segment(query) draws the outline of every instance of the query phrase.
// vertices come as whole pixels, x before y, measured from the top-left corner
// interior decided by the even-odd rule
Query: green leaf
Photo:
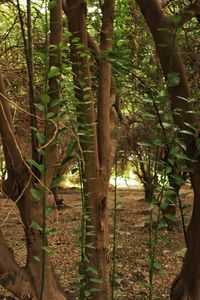
[[[85,270],[88,272],[90,272],[96,275],[98,275],[98,271],[95,269],[91,267],[89,267]]]
[[[162,122],[162,125],[164,129],[168,129],[172,127],[174,125],[172,123],[164,122]],[[159,123],[158,127],[161,128],[161,126]]]
[[[39,256],[33,256],[33,259],[38,262],[42,261],[41,260]]]
[[[38,131],[36,134],[37,140],[42,144],[46,143],[45,142],[45,136],[41,133]]]
[[[100,284],[102,283],[102,280],[101,280],[94,278],[93,278],[88,279],[92,282]]]
[[[154,267],[154,269],[159,270],[163,269],[164,267],[162,263],[157,261],[154,261],[154,265],[153,263]]]
[[[149,147],[153,147],[153,143],[149,142],[151,141],[145,140],[140,140],[140,142],[139,140],[137,144],[141,146]]]
[[[187,130],[180,130],[179,132],[187,135],[191,135],[193,136],[196,134],[194,132]]]
[[[167,189],[164,193],[165,197],[170,198],[174,198],[177,194],[175,190],[171,189]]]
[[[161,139],[157,138],[153,141],[154,145],[159,146],[165,146],[166,145],[166,141],[163,139]]]
[[[57,4],[55,0],[51,0],[48,4],[48,9],[50,10],[56,7],[57,5]]]
[[[63,180],[63,178],[59,177],[61,178],[55,178],[52,182],[50,186],[50,188],[53,188],[59,186],[59,185]]]
[[[87,300],[88,298],[91,294],[90,291],[86,290],[84,290],[84,295],[86,298]]]
[[[167,79],[167,86],[170,87],[174,87],[178,85],[179,85],[180,81],[180,74],[176,72],[170,72],[169,74],[168,72]]]
[[[42,104],[38,103],[34,103],[34,105],[38,110],[43,111],[44,111],[44,106]]]
[[[117,204],[116,206],[116,210],[121,210],[122,206],[121,204]]]
[[[166,237],[167,236],[162,236],[158,239],[161,239],[159,240],[167,244],[171,244],[172,242],[172,240],[171,239]]]
[[[54,227],[50,228],[45,228],[45,234],[48,235],[53,234],[58,232],[58,228]]]
[[[30,223],[30,228],[36,229],[37,230],[42,231],[42,229],[41,225],[36,222],[37,221],[32,221],[31,225]]]
[[[57,100],[53,100],[50,104],[50,107],[54,108],[55,107],[63,104],[64,100],[62,99],[55,99]]]
[[[189,157],[182,153],[178,153],[174,156],[177,158],[182,160],[191,161],[191,159]]]
[[[44,105],[48,104],[49,103],[51,99],[49,95],[47,94],[42,94],[44,95],[40,95],[42,96],[40,97],[43,104]]]
[[[86,232],[85,235],[88,236],[95,236],[96,235],[94,231],[90,231],[92,232]]]
[[[180,184],[184,183],[184,181],[182,177],[178,175],[174,174],[171,174],[170,177],[173,178],[176,183],[176,184]]]
[[[119,284],[121,283],[123,279],[119,277],[117,277],[116,279],[115,277],[115,281],[118,285]]]
[[[51,206],[47,206],[45,210],[45,216],[47,216],[54,210]]]
[[[185,142],[178,139],[177,138],[175,142],[185,151],[186,151],[187,147]]]
[[[174,16],[170,16],[170,18],[169,18],[172,24],[174,24],[176,27],[179,23],[180,25],[181,17],[180,15],[172,15]]]
[[[174,215],[170,214],[164,214],[164,216],[165,218],[174,222],[176,221],[176,217]]]
[[[35,161],[31,159],[26,160],[32,165],[39,170],[41,174],[44,174],[44,165],[43,164],[39,164]]]
[[[145,118],[149,119],[156,118],[156,116],[154,114],[147,111],[141,111],[141,113]]]
[[[58,68],[54,66],[53,65],[47,75],[48,79],[51,79],[60,75],[60,71],[59,68]]]
[[[192,124],[185,122],[183,123],[188,127],[194,132],[196,132],[197,131],[195,127],[195,126],[192,125]]]
[[[165,222],[161,221],[160,221],[158,225],[158,229],[164,229],[168,227],[168,226]]]
[[[47,118],[50,119],[56,116],[56,113],[54,112],[50,112],[47,114]]]
[[[166,165],[168,166],[165,167],[164,174],[166,174],[167,175],[171,173],[172,171],[172,170],[171,166]]]
[[[53,255],[55,253],[53,249],[48,246],[42,246],[41,248],[47,253],[51,255]]]
[[[92,288],[89,290],[91,293],[95,293],[100,291],[100,289],[96,288]]]
[[[35,200],[38,202],[40,201],[40,191],[36,190],[38,189],[32,188],[31,187],[30,191]]]
[[[95,247],[92,243],[89,243],[85,244],[85,246],[86,248],[95,249]]]
[[[61,165],[64,165],[65,164],[73,158],[73,152],[75,149],[77,145],[77,141],[75,140],[71,140],[66,151],[66,155],[64,159],[62,160]]]
[[[34,127],[35,126],[30,126],[30,128],[34,131],[37,138],[39,142],[43,144],[44,142],[45,144],[45,138],[44,134],[39,131],[38,128]]]

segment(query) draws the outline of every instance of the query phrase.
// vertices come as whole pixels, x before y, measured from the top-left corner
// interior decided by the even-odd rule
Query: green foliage
[[[192,159],[187,154],[186,138],[196,137],[198,132],[192,124],[185,123],[183,128],[179,128],[174,124],[173,117],[182,118],[185,112],[171,109],[169,98],[166,88],[176,88],[180,83],[180,74],[173,70],[168,74],[166,82],[161,71],[155,48],[144,21],[134,2],[127,0],[116,1],[115,18],[114,46],[111,51],[100,51],[100,56],[111,62],[114,79],[120,101],[111,104],[116,108],[117,113],[122,115],[126,127],[122,124],[122,137],[119,142],[119,148],[116,156],[117,174],[125,172],[130,168],[134,170],[146,189],[150,212],[149,237],[148,245],[149,249],[148,265],[149,269],[149,299],[153,298],[154,275],[163,269],[163,265],[156,260],[156,251],[157,243],[161,240],[160,231],[168,227],[168,221],[176,222],[176,217],[169,213],[163,213],[171,206],[175,206],[179,196],[173,186],[184,184],[183,174],[190,171],[188,165],[193,162],[200,153],[200,138],[196,138],[196,153]],[[35,221],[31,223],[30,228],[40,231],[43,235],[43,257],[33,257],[38,263],[43,262],[46,254],[51,254],[51,250],[46,244],[45,240],[48,235],[55,233],[57,229],[46,226],[46,220],[53,209],[46,204],[48,192],[45,182],[45,178],[48,167],[46,159],[47,151],[45,146],[48,142],[47,134],[49,129],[49,124],[56,124],[61,137],[54,140],[61,154],[59,167],[70,165],[72,175],[79,173],[81,185],[82,203],[81,224],[79,242],[81,253],[79,273],[78,278],[81,291],[81,299],[90,299],[99,289],[85,290],[87,280],[100,284],[97,271],[89,265],[90,257],[86,254],[88,249],[94,249],[94,245],[87,242],[87,238],[94,236],[94,228],[89,225],[90,218],[87,203],[88,196],[86,192],[87,181],[85,175],[85,155],[93,153],[90,141],[94,124],[83,121],[87,111],[87,106],[92,101],[88,92],[90,88],[85,86],[85,82],[79,82],[76,87],[73,81],[75,75],[72,66],[69,45],[70,33],[64,28],[64,44],[57,46],[61,49],[63,58],[61,69],[54,66],[48,69],[49,53],[53,53],[56,48],[45,41],[44,33],[48,36],[49,28],[48,19],[50,10],[55,7],[57,1],[46,2],[45,10],[42,0],[33,2],[33,29],[34,43],[35,85],[37,101],[34,105],[37,111],[40,127],[31,127],[40,146],[38,150],[41,162],[31,159],[27,159],[28,164],[38,170],[39,177],[43,176],[44,180],[43,187],[35,177],[36,184],[30,189],[30,193],[38,205],[43,202],[43,222],[42,226]],[[19,25],[16,21],[18,17],[14,6],[9,2],[0,6],[1,44],[0,48],[2,69],[8,82],[8,95],[26,108],[27,83],[25,58],[22,49],[24,47]],[[192,97],[186,101],[190,102],[191,110],[187,112],[198,117],[199,103],[190,99],[199,99],[199,70],[196,61],[200,61],[199,52],[199,25],[193,20],[184,26],[184,30],[173,30],[175,36],[178,40],[187,70]],[[98,45],[102,16],[101,1],[88,1],[88,31]],[[76,36],[72,41],[78,51],[80,58],[89,57],[94,99],[98,97],[98,65],[94,52],[85,49]],[[116,245],[117,210],[121,209],[115,193],[113,274],[112,299],[116,297],[115,283],[121,282],[116,273],[115,256],[119,245]],[[62,93],[60,99],[51,100],[51,93],[49,89],[49,81],[57,77],[60,82]],[[182,7],[182,1],[172,1],[166,10],[169,15],[179,12]],[[20,130],[24,131],[25,141],[29,140],[30,135],[28,127],[29,119]],[[62,176],[54,179],[49,188],[55,188],[62,182]],[[173,24],[177,28],[181,18],[177,15],[170,17]],[[18,121],[23,118],[17,110],[12,116],[19,128]],[[84,141],[88,146],[83,152],[80,146],[80,141]],[[83,94],[82,101],[76,97],[76,90]],[[25,7],[20,5],[25,19],[26,16]],[[51,112],[54,108],[59,108],[59,112]],[[161,29],[164,35],[167,30]],[[96,114],[96,102],[94,106]],[[82,69],[80,64],[80,73]]]

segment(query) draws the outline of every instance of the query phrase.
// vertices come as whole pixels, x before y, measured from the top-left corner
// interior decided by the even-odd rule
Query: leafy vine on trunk
[[[75,0],[66,2],[65,9],[67,13],[69,30],[72,34],[71,39],[71,58],[73,65],[75,92],[75,96],[78,101],[76,108],[77,112],[78,129],[80,133],[80,144],[82,148],[84,159],[84,169],[86,204],[87,221],[86,226],[86,244],[85,248],[86,262],[86,285],[82,294],[83,300],[89,296],[104,300],[109,298],[110,289],[109,284],[108,257],[108,205],[107,201],[108,191],[108,185],[115,152],[115,143],[112,139],[111,132],[115,126],[115,111],[113,111],[112,105],[115,101],[116,95],[112,87],[111,70],[111,66],[108,55],[112,48],[114,1],[106,0],[102,8],[102,23],[100,45],[99,49],[95,44],[87,32],[86,19],[87,21],[87,11],[86,2],[81,0]],[[90,60],[88,52],[88,47],[92,45],[98,52],[100,48],[98,60],[98,73],[99,79],[98,84],[97,113],[95,110],[95,98],[91,82],[91,71],[89,66]],[[91,227],[94,233],[90,235]]]
[[[175,16],[174,18],[166,15],[163,9],[162,1],[152,0],[151,3],[147,0],[140,0],[138,3],[153,36],[164,75],[166,79],[166,82],[168,82],[170,74],[177,74],[179,81],[175,86],[168,86],[168,91],[173,111],[179,111],[179,114],[174,114],[174,121],[181,132],[188,128],[186,124],[194,125],[194,117],[189,113],[190,109],[188,100],[190,96],[190,93],[185,68],[173,31],[182,26],[193,17],[198,17],[200,10],[200,1],[194,1],[187,7],[183,10],[179,17]],[[188,135],[180,132],[179,137],[187,146],[186,155],[191,159],[195,159],[195,161],[190,160],[188,163],[188,167],[190,172],[191,181],[194,193],[194,201],[192,217],[189,225],[187,234],[188,238],[188,246],[181,272],[174,282],[171,292],[171,300],[181,300],[188,299],[195,300],[200,298],[199,276],[200,270],[200,265],[197,263],[200,258],[200,240],[197,238],[200,232],[200,220],[199,216],[200,210],[200,191],[199,187],[200,177],[200,160],[199,155],[196,155],[196,139],[195,135]],[[161,45],[167,45],[164,47]]]
[[[0,73],[0,131],[2,138],[4,154],[7,168],[7,178],[3,183],[3,191],[12,201],[16,202],[24,227],[26,238],[27,258],[25,267],[19,267],[14,258],[13,252],[9,249],[1,231],[0,236],[1,241],[0,246],[0,283],[7,289],[20,299],[24,300],[40,298],[41,274],[42,263],[34,258],[42,256],[42,232],[33,226],[33,222],[39,226],[42,226],[43,220],[43,213],[42,201],[36,201],[32,192],[37,188],[41,191],[44,186],[44,179],[41,172],[40,178],[36,178],[29,165],[25,162],[18,142],[15,136],[15,132],[13,127],[9,104],[6,93],[2,75]],[[49,67],[55,67],[60,68],[60,58],[61,54],[58,46],[62,40],[62,5],[61,0],[57,0],[55,5],[50,12],[50,42],[57,48],[56,57],[50,55]],[[62,300],[66,299],[60,288],[50,261],[50,257],[47,255],[45,265],[45,279],[44,292],[42,299],[46,299]],[[55,143],[49,142],[46,151],[45,157],[48,167],[46,175],[45,189],[49,189],[53,175],[53,171],[56,161],[56,154],[55,156],[56,147]],[[59,93],[58,76],[54,76],[49,83],[51,92],[50,93],[51,102],[55,100],[59,97]],[[53,132],[56,131],[52,121],[50,121],[47,140],[51,141]],[[34,161],[34,165],[38,166],[42,162]]]

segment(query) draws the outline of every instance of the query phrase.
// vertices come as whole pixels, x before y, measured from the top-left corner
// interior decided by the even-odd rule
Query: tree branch
[[[161,6],[163,9],[167,7],[170,2],[170,0],[161,0]]]
[[[180,15],[177,15],[177,17],[175,20],[173,16],[172,18],[172,22],[170,23],[174,26],[173,27],[177,28],[181,27],[186,23],[192,19],[193,17],[197,17],[198,21],[199,21],[200,9],[200,0],[195,0],[197,1],[192,1],[191,4],[184,8]]]

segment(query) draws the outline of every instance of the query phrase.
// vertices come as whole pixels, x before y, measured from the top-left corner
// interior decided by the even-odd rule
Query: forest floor
[[[117,280],[116,287],[117,295],[116,299],[123,300],[148,300],[148,278],[149,274],[147,261],[148,259],[149,247],[150,209],[144,198],[143,188],[137,188],[135,189],[122,189],[118,191],[118,200],[122,206],[117,211],[117,253],[116,257],[117,265],[116,276]],[[80,223],[80,212],[81,202],[80,191],[76,188],[71,188],[60,194],[64,200],[65,207],[52,213],[50,219],[51,226],[58,226],[59,230],[56,234],[50,237],[50,244],[56,252],[52,258],[57,273],[66,292],[68,300],[74,300],[79,299],[77,289],[74,283],[78,273],[78,264],[80,256],[78,244],[79,229]],[[178,273],[182,265],[185,248],[185,244],[180,214],[179,210],[177,213],[177,224],[171,232],[165,229],[159,230],[158,239],[158,243],[156,247],[156,268],[154,274],[154,299],[166,300],[169,299],[170,287],[175,277]],[[25,265],[25,242],[23,228],[16,208],[12,209],[12,202],[1,198],[0,205],[0,217],[1,223],[10,212],[9,218],[2,229],[10,246],[13,247],[16,259],[21,265]],[[192,197],[192,192],[188,187],[184,187],[181,191],[181,197],[183,204],[187,206],[184,211],[186,223],[188,222],[191,211]],[[113,207],[114,191],[109,191],[109,206],[111,223],[113,218]],[[4,298],[5,292],[0,287],[0,299],[14,299],[12,298]],[[112,234],[112,224],[110,230]]]

